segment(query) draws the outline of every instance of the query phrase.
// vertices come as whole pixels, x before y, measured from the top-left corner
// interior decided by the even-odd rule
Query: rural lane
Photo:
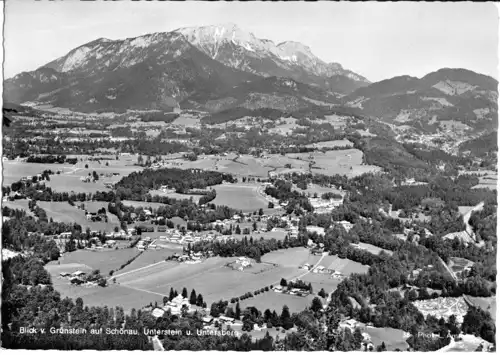
[[[328,252],[324,252],[321,257],[316,264],[312,267],[306,272],[303,274],[293,278],[293,280],[302,278],[303,277],[308,274],[313,270],[320,264],[324,257],[328,255]],[[278,281],[273,283],[272,284],[272,285],[280,283],[281,280]]]

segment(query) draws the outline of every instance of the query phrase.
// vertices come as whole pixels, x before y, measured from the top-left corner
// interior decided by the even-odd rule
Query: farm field
[[[360,248],[368,251],[373,254],[377,255],[382,251],[390,255],[394,254],[393,253],[392,251],[381,248],[370,244],[359,242],[358,244]]]
[[[93,182],[84,182],[80,180],[80,177],[88,175],[88,171],[86,174],[79,173],[79,171],[75,171],[77,172],[67,174],[65,173],[53,175],[50,176],[50,181],[46,182],[46,185],[51,187],[53,191],[60,192],[70,192],[72,191],[76,193],[94,193],[98,191],[110,191],[110,189],[104,186],[106,182],[110,182],[114,183],[120,180],[122,178],[119,176],[108,177],[100,176],[99,181]]]
[[[247,158],[247,159],[233,161],[231,160],[222,160],[217,162],[217,170],[221,172],[228,173],[235,175],[251,176],[262,177],[268,177],[268,172],[273,169],[265,167],[260,164],[254,159]]]
[[[293,190],[297,191],[301,193],[306,193],[311,195],[312,197],[316,193],[320,198],[322,194],[332,192],[330,193],[343,194],[340,190],[333,188],[322,186],[315,184],[309,184],[306,190],[303,190],[294,185]]]
[[[218,205],[225,205],[231,208],[245,212],[252,212],[263,208],[266,213],[268,202],[258,191],[259,185],[248,185],[224,184],[215,186],[214,187],[217,193],[216,198],[211,203]]]
[[[262,256],[261,261],[271,263],[277,264],[286,267],[292,267],[297,268],[307,263],[311,263],[310,259],[311,255],[308,249],[300,247],[295,248],[291,248],[283,250],[279,250],[268,253]],[[316,261],[320,259],[317,257],[318,258]]]
[[[137,269],[153,264],[163,261],[168,257],[176,253],[182,254],[182,248],[169,248],[167,249],[145,250],[142,254],[131,263],[124,268],[116,272],[117,275]]]
[[[354,144],[350,141],[346,139],[341,139],[343,140],[336,140],[314,143],[306,145],[306,147],[310,147],[319,149],[323,148],[342,147],[348,147],[346,146],[352,147],[353,145]]]
[[[28,200],[24,199],[17,199],[19,200],[9,201],[2,201],[2,207],[7,207],[11,209],[17,209],[26,211],[28,215],[34,216],[33,215],[33,214],[29,209],[28,204]]]
[[[109,271],[118,269],[120,266],[133,257],[139,254],[139,251],[135,248],[126,248],[122,249],[103,249],[98,251],[84,250],[79,250],[69,253],[65,253],[59,260],[61,267],[67,264],[78,264],[85,265],[94,270],[96,269],[100,270],[102,276],[108,276]]]
[[[120,224],[116,222],[116,218],[114,219],[116,223],[112,223],[113,219],[109,219],[108,223],[102,222],[93,222],[88,220],[85,216],[85,212],[82,210],[70,205],[66,202],[56,202],[38,201],[37,205],[46,211],[48,218],[53,218],[54,221],[68,223],[76,223],[82,226],[83,231],[89,228],[93,231],[98,231],[113,232],[115,227],[120,227]]]
[[[306,308],[310,306],[314,296],[310,295],[305,297],[278,293],[272,290],[262,293],[251,298],[240,301],[240,305],[241,309],[252,306],[263,312],[267,309],[276,311],[276,313],[280,314],[284,305],[288,306],[291,313],[303,311]]]
[[[271,232],[273,231],[265,232],[251,232],[251,235],[246,235],[248,239],[250,236],[255,240],[260,240],[261,238],[268,239],[284,240],[287,233],[283,231],[278,230],[278,231]],[[239,240],[244,239],[245,235],[241,234],[242,235],[233,234],[233,237],[237,240]],[[243,224],[239,224],[241,229],[244,229]],[[251,231],[252,227],[251,225],[247,226]]]
[[[329,255],[324,258],[320,264],[324,266],[328,269],[332,269],[340,272],[345,275],[349,275],[355,273],[365,273],[368,271],[369,267],[358,262],[353,261],[348,259],[342,259],[335,255]]]
[[[62,170],[63,169],[69,170],[75,168],[71,165],[63,164],[45,164],[31,163],[11,161],[3,161],[3,185],[6,186],[18,181],[23,177],[35,175],[41,173],[45,170],[51,170],[55,173],[58,169]]]
[[[335,278],[331,278],[329,274],[312,273],[312,272],[300,278],[303,281],[307,283],[311,283],[313,289],[313,293],[317,293],[323,288],[326,292],[330,294],[331,292],[335,291],[337,287],[342,281],[342,279]]]
[[[397,349],[404,351],[409,347],[408,343],[406,341],[405,334],[402,330],[393,328],[379,328],[368,326],[361,331],[368,333],[371,338],[371,340],[375,347],[382,344],[384,342],[388,351],[394,351]]]
[[[468,299],[474,304],[478,307],[484,310],[489,312],[493,320],[496,320],[496,298],[495,296],[487,297],[476,297],[468,296]]]
[[[275,253],[266,254],[264,262],[279,263],[276,267],[265,268],[265,271],[258,273],[235,271],[225,265],[232,262],[237,258],[210,258],[199,264],[191,264],[172,262],[167,262],[156,265],[121,276],[117,273],[116,279],[118,284],[136,289],[163,294],[168,294],[171,286],[180,291],[184,287],[195,288],[197,292],[202,294],[207,303],[223,299],[240,296],[247,292],[252,292],[263,287],[277,284],[283,278],[290,280],[304,273],[304,271],[297,268],[301,263],[295,258],[302,253],[302,261],[307,262],[308,258],[308,251],[299,253],[289,248],[285,253]]]
[[[346,150],[342,150],[322,152],[300,153],[287,154],[288,157],[301,160],[315,162],[310,172],[314,173],[328,175],[332,175],[337,174],[349,176],[356,176],[364,173],[380,171],[380,168],[376,166],[366,165],[362,165],[362,160],[363,154],[360,150],[354,149],[348,149]]]
[[[476,188],[480,188],[497,189],[498,177],[498,176],[497,172],[489,170],[482,170],[480,171],[463,171],[459,173],[464,174],[477,174],[481,175],[479,178],[479,184],[471,188]]]

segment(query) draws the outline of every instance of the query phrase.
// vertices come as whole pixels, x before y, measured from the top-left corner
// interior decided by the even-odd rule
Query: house
[[[358,324],[358,322],[354,319],[348,319],[340,323],[340,327],[344,328],[347,327],[351,329],[352,331]]]
[[[155,308],[152,312],[152,315],[156,318],[162,317],[164,315],[165,311],[163,309],[159,308]]]
[[[61,277],[65,277],[70,276],[70,273],[66,272],[61,272],[60,275]]]
[[[213,317],[211,316],[204,316],[206,317],[202,317],[202,320],[205,325],[209,325],[213,323]]]
[[[234,323],[235,319],[230,317],[223,316],[219,316],[218,320],[224,324],[230,324]]]
[[[275,286],[274,289],[275,292],[282,292],[283,288],[281,285],[277,285],[279,286]]]
[[[74,272],[71,275],[71,276],[76,277],[81,277],[87,273],[84,272],[79,270]]]

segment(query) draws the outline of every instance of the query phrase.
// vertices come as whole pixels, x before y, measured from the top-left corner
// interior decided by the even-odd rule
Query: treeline
[[[54,156],[55,155],[39,156],[33,156],[33,155],[28,157],[26,161],[29,163],[56,164],[54,163],[63,164],[65,163],[70,164],[76,164],[78,160],[77,158],[68,158],[64,155],[60,155]]]
[[[242,107],[236,107],[225,110],[210,114],[211,115],[206,116],[201,119],[202,122],[211,125],[224,123],[242,118],[247,116],[254,117],[261,117],[272,120],[276,120],[283,117],[288,117],[287,114],[279,110],[274,109],[270,108],[262,108],[253,110]]]
[[[229,174],[210,171],[205,171],[197,169],[187,169],[187,170],[172,168],[164,168],[166,169],[150,170],[148,169],[141,172],[134,172],[120,180],[116,185],[116,195],[122,199],[129,198],[136,200],[141,199],[152,189],[159,189],[163,184],[175,189],[179,193],[183,193],[195,189],[205,189],[206,187],[221,184],[223,181],[234,182],[234,178]]]
[[[180,116],[179,114],[171,112],[144,112],[138,114],[142,122],[160,122],[171,123]]]
[[[275,238],[267,239],[262,238],[259,240],[254,240],[251,236],[249,239],[246,235],[243,239],[235,241],[220,242],[218,241],[204,241],[195,243],[191,245],[191,250],[195,252],[205,252],[212,251],[215,256],[227,257],[238,256],[245,256],[254,259],[259,263],[261,260],[261,256],[275,250],[293,247],[305,246],[307,242],[307,238],[299,237],[295,239],[290,239],[286,238],[283,241],[274,239]]]

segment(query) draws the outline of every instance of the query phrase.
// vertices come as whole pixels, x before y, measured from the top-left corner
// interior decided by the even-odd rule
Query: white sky
[[[156,2],[100,1],[92,2],[72,0],[38,1],[22,0],[7,0],[6,6],[4,35],[5,57],[4,69],[6,79],[24,71],[33,70],[65,54],[74,48],[98,38],[122,39],[153,32],[166,32],[180,27],[207,25],[232,22],[261,38],[270,39],[277,43],[288,40],[301,42],[310,47],[313,53],[323,60],[329,62],[337,62],[374,82],[399,75],[422,76],[443,67],[465,68],[498,78],[498,10],[493,3],[393,3],[269,2]]]

